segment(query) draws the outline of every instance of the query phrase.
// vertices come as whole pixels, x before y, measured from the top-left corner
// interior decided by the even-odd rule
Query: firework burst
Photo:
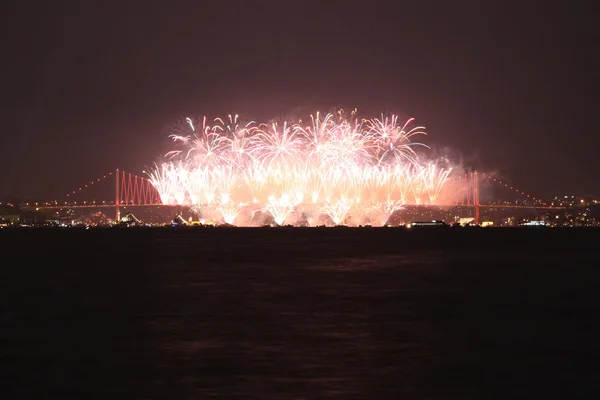
[[[163,204],[191,205],[198,209],[209,208],[219,214],[224,221],[231,224],[245,208],[254,213],[260,211],[271,215],[277,224],[292,223],[314,225],[321,217],[328,218],[333,225],[368,218],[376,212],[384,220],[405,204],[436,204],[442,196],[452,169],[425,159],[416,150],[429,148],[414,138],[427,134],[422,126],[413,126],[413,119],[402,121],[395,115],[370,119],[358,118],[355,110],[349,113],[342,111],[326,114],[316,113],[305,120],[285,121],[278,123],[242,123],[236,114],[210,121],[205,117],[195,120],[187,118],[173,128],[171,135],[176,148],[166,154],[166,161],[157,164],[150,174],[150,182],[158,191]]]

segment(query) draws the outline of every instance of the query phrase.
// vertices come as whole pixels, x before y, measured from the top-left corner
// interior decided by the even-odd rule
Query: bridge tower
[[[115,187],[115,203],[116,217],[116,221],[119,222],[120,220],[120,195],[119,174],[119,169],[116,169],[115,180],[116,178]]]
[[[480,209],[479,188],[479,176],[477,171],[474,172],[473,187],[473,201],[475,209],[475,214],[474,219],[476,224],[480,224]]]

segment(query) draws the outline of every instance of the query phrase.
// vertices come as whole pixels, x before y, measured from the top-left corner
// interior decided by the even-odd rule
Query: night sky
[[[283,0],[209,1],[118,1],[3,2],[1,16],[1,87],[0,193],[60,200],[65,192],[116,168],[139,173],[165,153],[170,143],[164,126],[182,117],[241,115],[260,120],[339,107],[354,108],[375,116],[387,110],[414,117],[430,134],[424,141],[438,151],[460,155],[466,167],[495,171],[536,196],[600,193],[600,145],[595,111],[598,107],[599,69],[592,10],[568,5],[552,8],[548,2],[336,1]]]

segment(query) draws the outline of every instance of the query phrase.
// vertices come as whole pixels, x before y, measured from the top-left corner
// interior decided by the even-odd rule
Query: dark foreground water
[[[153,399],[255,398],[260,399],[427,399],[600,398],[600,231],[569,229],[455,229],[406,232],[398,229],[114,229],[100,230],[58,230],[0,231],[0,398]]]

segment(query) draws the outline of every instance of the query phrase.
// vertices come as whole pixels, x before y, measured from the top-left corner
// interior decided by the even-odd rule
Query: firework
[[[359,118],[355,110],[348,114],[343,111],[323,115],[317,113],[306,120],[242,124],[237,115],[209,120],[205,117],[195,120],[187,118],[175,127],[171,135],[176,148],[166,154],[166,160],[157,164],[150,174],[150,181],[157,191],[163,204],[190,205],[195,210],[210,210],[224,223],[242,225],[250,222],[253,218],[240,218],[244,214],[254,216],[259,212],[270,215],[276,224],[297,224],[314,225],[323,218],[335,225],[344,224],[348,221],[363,221],[380,225],[385,224],[391,214],[406,204],[438,204],[443,194],[452,169],[441,163],[427,159],[417,151],[429,147],[413,139],[426,134],[424,127],[413,126],[414,119],[402,121],[395,115],[369,119]]]

